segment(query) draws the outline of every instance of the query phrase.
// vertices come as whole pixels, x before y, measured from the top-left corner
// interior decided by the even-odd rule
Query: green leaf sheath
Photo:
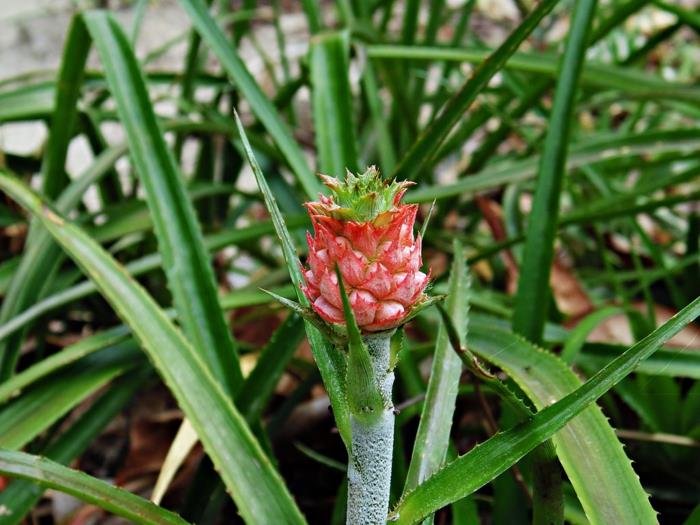
[[[549,281],[554,253],[554,241],[556,236],[560,197],[564,177],[574,103],[581,70],[584,62],[588,36],[597,4],[596,0],[579,0],[575,5],[571,26],[560,67],[553,104],[540,164],[532,210],[529,220],[513,316],[513,329],[535,343],[541,342],[549,302]]]
[[[373,403],[375,396],[362,396],[362,400],[369,397],[370,405],[357,407],[359,412],[354,410],[350,417],[352,432],[352,448],[349,455],[348,476],[347,525],[385,525],[388,513],[391,482],[395,418],[392,400],[392,389],[394,381],[394,371],[390,368],[391,352],[390,345],[394,330],[363,335],[362,340],[370,359],[370,371],[352,366],[352,356],[348,360],[348,393],[353,392],[353,375],[359,372],[365,377],[369,373],[371,384],[361,381],[359,386],[373,392],[378,389],[380,406],[376,407]],[[362,411],[371,411],[370,415]]]
[[[700,314],[700,299],[699,297],[663,325],[615,359],[580,387],[556,402],[544,408],[533,416],[531,420],[516,426],[491,438],[449,464],[403,498],[392,512],[391,517],[397,524],[415,524],[439,509],[466,496],[484,485],[514,464],[521,458],[564,426],[574,417],[634,370],[640,362],[648,357]]]
[[[155,117],[143,76],[126,36],[110,14],[103,12],[87,12],[83,17],[103,63],[109,87],[116,101],[117,109],[125,130],[130,153],[146,191],[146,196],[164,265],[179,320],[192,344],[217,379],[231,395],[236,393],[242,383],[242,377],[235,347],[217,300],[217,292],[213,272],[191,201],[187,197],[183,180],[172,153],[165,143],[162,130]]]
[[[81,500],[98,506],[139,524],[185,525],[187,522],[175,514],[158,506],[151,502],[99,479],[66,467],[48,459],[24,453],[0,449],[0,474],[29,480],[74,496]]]
[[[301,524],[305,522],[283,482],[241,416],[195,350],[142,287],[130,278],[123,268],[79,228],[67,222],[48,207],[37,195],[16,179],[0,172],[0,187],[38,218],[55,239],[96,283],[107,300],[124,321],[128,324],[170,389],[193,426],[230,492],[244,520],[252,524]]]
[[[391,405],[391,389],[380,388],[380,380],[390,368],[389,357],[383,369],[380,363],[382,358],[383,340],[372,338],[371,341],[376,343],[375,348],[375,355],[371,355],[368,346],[361,334],[348,299],[340,270],[336,267],[335,272],[338,282],[340,294],[342,300],[345,323],[348,332],[346,381],[348,402],[351,413],[351,422],[356,420],[366,426],[370,426],[379,420],[383,414],[384,405]]]

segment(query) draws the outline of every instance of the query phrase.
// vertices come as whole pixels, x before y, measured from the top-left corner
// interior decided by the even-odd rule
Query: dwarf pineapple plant
[[[421,237],[414,237],[413,228],[418,206],[399,203],[410,182],[398,182],[384,183],[375,167],[371,167],[358,177],[349,172],[344,182],[327,176],[321,177],[333,195],[329,197],[321,195],[318,201],[305,204],[313,224],[315,237],[307,234],[309,249],[309,267],[304,273],[307,285],[302,289],[316,311],[326,322],[345,324],[342,303],[335,268],[337,264],[347,290],[351,307],[358,325],[363,332],[375,332],[395,328],[404,320],[414,306],[425,299],[424,291],[429,277],[421,269]]]

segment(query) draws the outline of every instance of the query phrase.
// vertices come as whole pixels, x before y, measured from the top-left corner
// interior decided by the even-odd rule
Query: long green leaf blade
[[[587,516],[592,524],[616,523],[620,525],[655,524],[656,515],[613,429],[598,406],[594,404],[584,410],[552,438],[559,458],[577,494]],[[582,384],[576,375],[557,357],[534,346],[512,333],[496,329],[487,323],[471,324],[470,347],[474,353],[504,370],[540,409],[576,390]]]
[[[90,47],[89,42],[89,36],[78,19],[74,18],[69,29],[58,80],[56,86],[54,111],[52,117],[53,123],[46,153],[42,165],[42,191],[48,198],[55,198],[69,182],[65,170],[65,163],[67,156],[69,144],[73,137],[78,116],[77,104],[84,75],[84,69]]]
[[[209,13],[205,4],[202,0],[179,0],[180,4],[190,17],[196,29],[211,48],[232,80],[249,103],[251,108],[270,134],[287,161],[292,170],[309,197],[314,197],[320,189],[319,183],[309,168],[303,153],[295,141],[291,132],[288,127],[280,118],[277,110],[265,95],[242,61],[235,48]]]
[[[658,351],[652,356],[640,364],[636,372],[651,375],[661,375],[671,377],[685,377],[700,380],[700,349],[696,348],[692,349],[683,347],[679,348],[668,347]],[[582,353],[578,355],[576,362],[587,370],[598,370],[604,367],[608,362],[621,354],[626,349],[622,346],[599,344],[586,344],[583,349]]]
[[[42,190],[49,198],[55,198],[68,183],[65,170],[68,147],[73,135],[78,116],[77,103],[84,74],[84,69],[89,49],[89,36],[79,19],[74,18],[69,28],[54,96],[54,107],[46,154],[42,162]],[[30,248],[24,253],[19,267],[15,273],[5,298],[0,309],[0,325],[29,306],[42,295],[51,276],[57,269],[62,259],[62,254],[50,239],[49,235],[34,224],[30,231],[27,242]],[[24,334],[22,330],[0,344],[0,381],[7,379],[14,371]]]
[[[232,495],[246,523],[266,525],[270,523],[289,524],[302,524],[304,520],[281,479],[243,419],[199,355],[143,288],[129,277],[122,267],[80,229],[56,214],[33,192],[13,177],[0,172],[0,186],[41,221],[59,243],[95,282],[118,314],[132,329],[194,427]]]
[[[652,354],[685,326],[700,315],[700,299],[699,297],[667,322],[609,364],[575,391],[568,394],[560,400],[536,413],[531,420],[499,434],[491,438],[448,465],[404,497],[391,514],[395,524],[414,524],[441,508],[468,495],[493,479],[564,426],[574,417],[634,370],[639,363]]]
[[[529,221],[513,316],[513,329],[535,343],[541,342],[549,302],[549,283],[559,211],[560,195],[564,176],[574,102],[580,74],[585,58],[586,45],[596,6],[596,0],[579,0],[575,5],[572,22],[561,65],[541,160],[532,210]]]
[[[118,344],[128,337],[129,330],[122,326],[84,339],[63,349],[63,350],[41,360],[34,365],[17,374],[0,384],[0,405],[12,397],[20,394],[24,388],[45,376],[91,353],[109,346]]]
[[[310,46],[310,75],[312,91],[312,104],[318,156],[318,168],[320,172],[343,179],[346,169],[354,173],[358,171],[358,164],[351,94],[348,75],[349,63],[349,36],[347,31],[321,33],[314,36]]]
[[[305,322],[307,335],[313,354],[329,396],[340,435],[349,450],[351,446],[350,419],[345,390],[345,366],[344,357],[324,339],[320,332],[308,322]],[[252,169],[268,210],[272,219],[299,302],[305,306],[309,306],[308,300],[301,290],[304,281],[301,271],[300,263],[293,245],[292,240],[274,196],[255,157],[242,124],[236,113],[236,121],[246,157]]]
[[[118,380],[76,420],[72,426],[52,442],[42,451],[42,455],[54,461],[65,464],[84,452],[89,445],[117,415],[132,398],[135,392],[142,387],[144,380],[151,371],[150,367],[139,370]],[[0,493],[0,508],[4,508],[8,511],[0,515],[0,525],[15,525],[21,522],[25,516],[40,499],[44,491],[42,487],[26,480],[15,480]]]
[[[433,361],[423,409],[421,415],[405,486],[405,491],[410,491],[439,469],[445,460],[447,451],[462,367],[458,355],[452,350],[445,327],[441,324],[436,340]],[[469,304],[469,276],[462,245],[459,241],[454,241],[454,256],[448,286],[448,295],[445,306],[457,330],[462,345],[466,344]]]
[[[300,317],[293,312],[288,317],[283,323],[273,334],[269,342],[262,351],[255,367],[251,373],[246,379],[236,399],[236,404],[249,422],[258,420],[273,393],[276,386],[289,360],[296,350],[304,334],[304,326]]]
[[[634,156],[644,154],[660,155],[669,152],[693,152],[700,146],[700,132],[693,128],[620,135],[602,134],[591,140],[582,141],[572,145],[566,163],[566,172],[585,165],[604,161],[608,158]],[[455,196],[472,196],[481,190],[497,187],[503,184],[529,180],[536,176],[541,157],[537,156],[521,160],[500,162],[488,167],[476,174],[461,178],[454,183],[437,185],[423,185],[418,189],[407,192],[405,201],[423,203]]]
[[[669,98],[697,103],[700,92],[698,88],[690,84],[666,80],[662,77],[646,72],[597,62],[587,63],[581,74],[580,82],[589,87],[601,89],[613,89],[636,98]],[[386,45],[372,45],[367,47],[367,54],[374,59],[397,60],[445,61],[457,63],[466,62],[477,64],[482,63],[489,55],[489,49],[466,47],[457,48]],[[512,54],[503,67],[510,70],[548,77],[557,77],[559,60],[556,54],[544,52],[540,53],[520,52]]]
[[[124,343],[111,348],[101,354],[89,356],[78,365],[67,368],[54,376],[46,379],[27,390],[25,394],[3,406],[0,412],[0,447],[14,449],[22,448],[47,429],[80,403],[115,378],[139,365],[145,365],[133,343]]]
[[[393,177],[400,179],[410,179],[425,166],[432,154],[443,142],[452,128],[459,120],[490,80],[505,64],[507,60],[534,29],[549,11],[556,5],[559,0],[543,0],[523,21],[509,36],[503,44],[483,62],[453,97],[449,99],[436,119],[422,132],[401,161],[394,173]]]
[[[30,480],[71,495],[140,524],[182,525],[188,523],[175,514],[131,493],[83,473],[66,467],[48,459],[24,453],[0,449],[0,474]]]
[[[0,340],[35,319],[71,302],[85,297],[97,291],[96,285],[92,281],[87,280],[50,295],[36,303],[8,321],[0,327]],[[211,252],[225,246],[249,240],[274,231],[272,224],[268,222],[234,230],[225,231],[205,237],[205,245]],[[158,253],[153,253],[132,261],[124,267],[134,277],[161,267],[162,263],[162,256]],[[297,227],[308,222],[306,217],[299,216],[291,218],[287,223],[291,226]],[[258,297],[262,297],[259,293]]]
[[[214,276],[192,206],[174,158],[164,141],[162,130],[156,120],[141,71],[125,34],[110,14],[98,11],[85,13],[83,17],[104,65],[106,77],[125,130],[130,152],[144,186],[168,281],[180,322],[193,345],[215,376],[229,393],[236,393],[242,382],[236,349],[218,303]]]

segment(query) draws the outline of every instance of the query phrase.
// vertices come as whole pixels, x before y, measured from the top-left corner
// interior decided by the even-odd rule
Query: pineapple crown
[[[357,222],[384,222],[382,218],[388,218],[395,209],[408,186],[414,185],[412,181],[385,181],[374,166],[369,166],[364,173],[355,175],[348,170],[344,181],[329,176],[320,175],[323,182],[331,191],[331,197],[320,196],[320,203],[307,203],[310,210],[336,219]]]

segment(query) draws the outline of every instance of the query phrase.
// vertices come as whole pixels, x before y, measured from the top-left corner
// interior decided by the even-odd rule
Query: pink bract
[[[314,237],[307,233],[309,249],[308,268],[304,269],[305,285],[303,290],[316,312],[328,323],[345,324],[341,298],[335,269],[337,263],[357,323],[364,333],[391,329],[401,324],[413,306],[425,299],[424,291],[430,277],[420,270],[422,264],[420,236],[414,238],[413,229],[418,206],[399,204],[403,190],[395,195],[391,209],[381,211],[371,220],[360,222],[339,219],[332,216],[338,207],[331,197],[320,196],[320,201],[305,204],[313,221]]]

